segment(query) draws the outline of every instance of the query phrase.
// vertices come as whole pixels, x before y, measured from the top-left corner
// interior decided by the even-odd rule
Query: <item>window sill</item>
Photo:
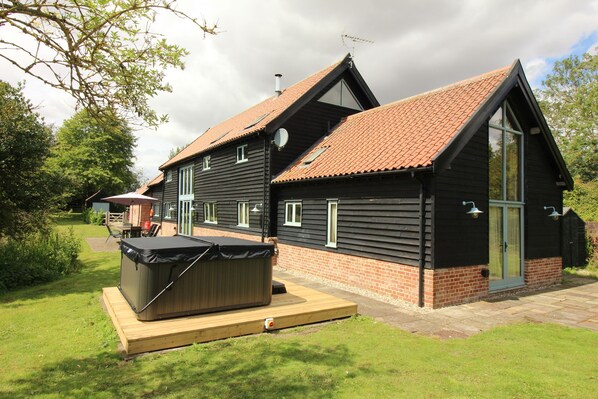
[[[208,221],[204,221],[205,224],[211,224],[215,225],[218,223],[216,222]]]
[[[242,160],[238,160],[237,159],[236,164],[244,163],[248,162],[248,159],[244,159]]]
[[[284,226],[297,227],[301,227],[301,224],[300,223],[296,224],[298,223],[284,223]]]
[[[249,228],[250,226],[247,224],[238,224],[237,227],[245,228]]]
[[[326,248],[337,249],[337,244],[326,244],[325,246]]]

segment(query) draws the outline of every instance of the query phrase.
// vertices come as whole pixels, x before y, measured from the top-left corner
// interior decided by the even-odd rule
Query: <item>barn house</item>
[[[208,130],[162,166],[163,180],[157,179],[147,189],[163,200],[153,219],[162,223],[162,235],[221,235],[277,242],[279,266],[384,297],[398,299],[429,307],[440,307],[479,299],[494,292],[523,287],[541,287],[559,282],[562,263],[560,222],[548,215],[562,210],[562,191],[574,185],[519,63],[381,107],[349,57],[284,90],[278,89],[274,96]]]

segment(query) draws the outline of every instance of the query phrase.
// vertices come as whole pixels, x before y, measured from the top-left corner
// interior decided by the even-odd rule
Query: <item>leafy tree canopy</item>
[[[539,91],[540,105],[545,116],[553,132],[560,149],[572,175],[580,178],[582,182],[598,181],[598,54],[592,54],[588,52],[581,57],[573,55],[555,63],[552,73],[548,75],[543,84],[544,88]]]
[[[575,189],[570,192],[564,192],[564,205],[570,207],[586,222],[593,221],[598,221],[598,180],[584,182],[579,179],[576,179],[575,184]]]
[[[47,218],[54,200],[52,193],[54,186],[51,176],[44,171],[42,167],[49,154],[52,141],[51,131],[43,122],[41,118],[33,109],[32,104],[22,95],[22,86],[14,87],[0,80],[0,237],[5,236],[18,237],[32,230],[38,230],[46,226]]]
[[[168,159],[171,159],[179,153],[189,145],[190,144],[187,144],[180,147],[178,146],[174,148],[171,149],[169,153]]]
[[[175,8],[175,0],[0,0],[0,28],[7,29],[0,38],[2,49],[0,56],[26,73],[53,87],[66,91],[76,99],[80,107],[88,110],[92,117],[102,113],[115,114],[130,120],[140,120],[153,127],[166,120],[166,116],[159,116],[148,104],[148,100],[160,92],[172,90],[164,80],[165,71],[168,67],[183,68],[183,57],[188,54],[185,49],[168,43],[163,36],[150,29],[159,11],[170,13],[194,24],[204,34],[217,34],[217,25],[210,26],[204,21],[200,22]]]
[[[110,194],[116,194],[131,190],[138,184],[138,176],[133,172],[135,139],[126,121],[114,115],[110,116],[105,115],[100,119],[91,116],[85,109],[64,122],[57,132],[55,145],[52,149],[52,156],[48,161],[48,168],[63,178],[63,196],[66,203],[73,204],[82,204],[84,200],[101,189]]]

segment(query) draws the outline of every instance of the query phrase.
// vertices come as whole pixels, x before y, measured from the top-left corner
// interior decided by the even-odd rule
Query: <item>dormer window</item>
[[[329,147],[321,147],[314,151],[311,155],[306,158],[300,166],[301,167],[306,167],[308,166],[317,159],[320,155],[326,151]]]
[[[340,80],[340,81],[321,97],[318,101],[326,103],[362,111],[363,108],[347,84],[344,80]]]

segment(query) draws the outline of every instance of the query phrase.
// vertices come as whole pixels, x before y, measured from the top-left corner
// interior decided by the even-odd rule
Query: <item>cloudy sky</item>
[[[184,71],[169,71],[167,78],[174,91],[155,98],[152,103],[158,112],[170,114],[170,122],[155,130],[138,130],[137,166],[148,180],[158,174],[158,166],[167,160],[169,151],[174,147],[185,145],[207,129],[273,94],[275,73],[283,73],[284,88],[341,59],[350,51],[354,54],[356,66],[381,104],[390,102],[511,64],[519,57],[532,87],[539,87],[555,61],[572,53],[581,54],[598,44],[598,0],[550,0],[542,1],[520,0],[383,0],[379,1],[325,0],[278,1],[272,0],[211,0],[207,1],[179,0],[179,9],[195,17],[204,18],[210,23],[217,22],[222,31],[219,35],[206,38],[190,24],[165,16],[157,20],[154,30],[164,33],[171,42],[184,46],[190,51]],[[59,125],[74,113],[74,103],[68,96],[48,88],[0,62],[1,78],[12,83],[27,80],[26,94],[40,109],[47,122]],[[368,39],[374,44],[355,44],[353,49],[343,45],[342,34]]]

